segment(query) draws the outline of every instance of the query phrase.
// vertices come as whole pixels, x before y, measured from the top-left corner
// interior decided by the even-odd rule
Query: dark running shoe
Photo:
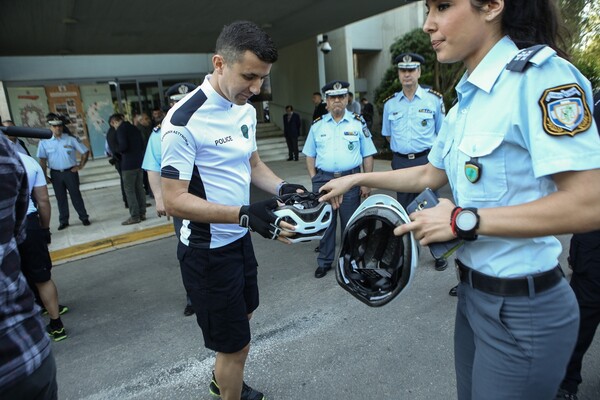
[[[60,305],[58,306],[59,310],[59,315],[62,315],[68,312],[69,310],[69,308],[67,306],[58,304]],[[48,315],[48,312],[46,308],[42,307],[41,310],[42,315]]]
[[[243,385],[240,400],[266,400],[266,397],[261,393],[257,391],[249,386],[243,381]],[[211,395],[216,397],[220,397],[220,390],[218,385],[213,370],[212,374],[212,378],[209,387],[209,391]]]
[[[64,326],[63,326],[59,328],[51,328],[50,324],[46,325],[46,330],[49,336],[56,342],[63,340],[67,338],[67,334],[65,329]]]

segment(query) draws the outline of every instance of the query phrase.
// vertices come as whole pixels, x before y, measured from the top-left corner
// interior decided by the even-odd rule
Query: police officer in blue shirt
[[[148,174],[148,178],[152,192],[155,196],[156,210],[158,217],[167,215],[164,205],[160,180],[161,158],[161,125],[160,123],[153,128],[153,131],[149,138],[144,157],[142,167]],[[197,88],[195,84],[182,82],[175,84],[168,88],[165,94],[171,107],[178,101]],[[180,230],[182,226],[182,222],[181,218],[173,217],[173,222],[175,233],[179,241]],[[190,316],[194,314],[194,310],[191,303],[191,299],[187,295],[187,300],[183,315]]]
[[[418,81],[421,74],[421,66],[425,61],[421,55],[414,53],[403,53],[394,58],[394,63],[398,69],[398,77],[402,85],[402,90],[384,100],[384,108],[382,122],[382,134],[387,140],[393,153],[392,168],[397,169],[426,164],[428,154],[440,128],[444,117],[444,108],[442,96],[438,93],[430,89],[425,89],[419,85]],[[417,193],[399,193],[397,195],[398,202],[405,208],[416,197]]]
[[[343,193],[354,184],[416,193],[428,187],[435,190],[450,182],[455,203],[449,199],[441,199],[438,205],[410,214],[411,223],[397,226],[395,235],[413,233],[423,246],[458,238],[465,241],[456,254],[459,283],[455,325],[454,346],[457,396],[459,400],[497,400],[510,399],[545,400],[555,398],[576,342],[579,314],[576,299],[558,263],[562,250],[560,241],[552,235],[600,230],[600,142],[597,127],[592,117],[592,91],[589,81],[567,60],[568,56],[558,45],[559,14],[553,0],[517,2],[490,0],[459,0],[443,3],[426,0],[427,17],[423,30],[428,33],[439,62],[447,63],[462,62],[467,70],[456,87],[458,100],[443,121],[443,125],[428,157],[429,164],[404,169],[343,177],[324,185],[321,201],[331,200],[336,207]]]
[[[315,193],[326,183],[333,178],[361,172],[361,165],[364,172],[373,172],[373,155],[377,152],[368,129],[364,120],[360,115],[347,111],[349,82],[333,81],[321,88],[326,97],[328,113],[314,121],[303,148],[303,152],[306,156],[307,168],[312,181],[312,189]],[[315,272],[315,278],[322,278],[331,267],[334,258],[335,246],[335,237],[337,222],[337,211],[335,211],[331,223],[319,245],[318,266]],[[351,215],[359,207],[361,197],[367,197],[370,193],[370,189],[366,187],[353,187],[344,197],[343,205],[339,210],[341,229],[342,233]]]
[[[50,177],[46,179],[51,182],[57,199],[59,214],[59,223],[58,230],[62,230],[69,226],[69,209],[67,195],[67,191],[83,225],[88,227],[91,223],[82,198],[79,186],[80,182],[78,173],[86,164],[89,154],[87,147],[74,137],[63,133],[63,122],[59,117],[47,120],[54,137],[49,139],[41,140],[36,153],[45,175],[48,167],[50,171]],[[76,161],[76,151],[81,154],[80,162]]]
[[[398,76],[402,86],[402,90],[384,100],[384,109],[382,123],[382,134],[387,140],[393,152],[392,166],[393,170],[426,164],[428,154],[440,128],[443,120],[445,111],[442,96],[431,89],[425,89],[419,85],[418,80],[421,74],[421,66],[425,60],[421,55],[414,53],[403,53],[394,58],[394,63],[398,69]],[[405,208],[413,201],[418,193],[407,193],[397,192],[397,198],[400,204]],[[447,259],[441,258],[435,261],[435,269],[441,271],[447,269]]]

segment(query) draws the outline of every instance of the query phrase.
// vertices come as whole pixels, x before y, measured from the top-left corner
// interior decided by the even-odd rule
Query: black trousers
[[[50,175],[58,206],[59,216],[59,221],[61,224],[69,222],[69,208],[67,194],[68,191],[72,203],[81,221],[90,218],[85,207],[79,187],[80,183],[79,179],[79,175],[77,172],[65,171],[58,171],[51,168]]]
[[[580,312],[580,325],[576,345],[567,368],[566,375],[560,387],[572,393],[576,393],[578,386],[582,381],[581,371],[583,357],[591,344],[600,321],[600,230],[588,233],[572,235],[569,253],[569,260],[573,270],[570,284],[576,296]]]
[[[288,149],[288,158],[297,160],[298,158],[299,153],[298,146],[298,135],[292,134],[285,134],[286,141]]]

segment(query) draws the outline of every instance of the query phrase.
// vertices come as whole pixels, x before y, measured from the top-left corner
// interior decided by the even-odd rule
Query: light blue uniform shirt
[[[576,171],[600,168],[600,140],[592,116],[592,94],[589,82],[571,64],[555,55],[555,51],[547,47],[538,52],[531,60],[532,65],[524,72],[508,71],[506,67],[519,51],[509,37],[504,37],[492,49],[470,75],[465,74],[457,86],[458,102],[448,113],[429,157],[432,165],[446,171],[457,206],[484,208],[517,205],[534,201],[548,195],[557,189],[550,175],[566,171]],[[557,265],[561,249],[560,242],[553,236],[530,238],[493,237],[480,235],[476,241],[468,242],[458,251],[457,256],[463,263],[487,275],[503,277],[521,276],[550,270]],[[465,163],[474,158],[482,167],[479,180],[474,184],[467,179]]]
[[[303,148],[303,153],[307,156],[316,158],[315,164],[316,168],[329,172],[340,172],[350,170],[362,165],[364,158],[377,153],[370,133],[362,117],[345,110],[345,114],[339,122],[335,121],[329,112],[312,125]]]
[[[419,153],[431,149],[444,118],[444,110],[442,98],[419,85],[413,98],[409,100],[402,91],[398,92],[391,98],[385,102],[382,123],[382,136],[390,137],[390,147],[393,152],[404,154]]]
[[[161,168],[161,132],[160,125],[154,128],[152,133],[149,138],[144,157],[143,161],[142,168],[147,171],[160,172]]]
[[[75,138],[69,135],[63,133],[58,139],[55,135],[49,139],[44,139],[39,142],[37,153],[37,157],[47,159],[47,164],[49,168],[59,170],[67,169],[77,165],[76,155],[76,151],[82,154],[88,152],[88,148]]]

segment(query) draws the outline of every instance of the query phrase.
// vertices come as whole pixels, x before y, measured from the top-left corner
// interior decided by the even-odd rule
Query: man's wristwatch
[[[480,218],[477,212],[477,208],[465,208],[457,207],[452,211],[451,224],[452,230],[456,237],[463,240],[470,241],[476,240],[478,236],[476,231],[479,226],[479,222]]]

